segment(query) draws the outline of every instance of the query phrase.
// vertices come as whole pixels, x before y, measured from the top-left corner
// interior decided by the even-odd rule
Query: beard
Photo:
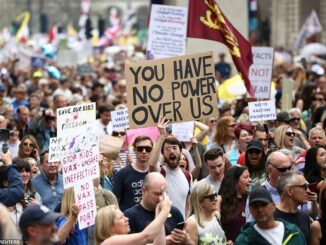
[[[175,153],[171,153],[167,156],[169,157],[165,157],[165,161],[168,167],[172,169],[176,169],[179,165],[180,155],[179,156],[174,154]]]

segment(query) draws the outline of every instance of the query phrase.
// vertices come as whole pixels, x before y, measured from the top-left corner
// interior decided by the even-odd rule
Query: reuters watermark
[[[19,245],[23,244],[23,241],[19,239],[0,239],[0,245]]]

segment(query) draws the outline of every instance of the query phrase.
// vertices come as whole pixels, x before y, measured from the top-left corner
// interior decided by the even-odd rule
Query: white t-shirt
[[[271,244],[276,245],[282,245],[282,242],[285,230],[283,222],[275,221],[278,223],[276,227],[275,228],[267,229],[262,229],[257,226],[257,224],[254,225],[255,230],[262,236]]]
[[[220,181],[214,181],[210,175],[207,176],[207,177],[201,180],[196,183],[196,187],[199,184],[205,183],[213,186],[215,191],[218,193],[219,189],[220,189],[221,183]]]
[[[173,205],[179,209],[185,219],[186,203],[187,198],[189,191],[189,183],[185,175],[181,169],[181,168],[177,167],[177,168],[173,170],[165,166],[163,168],[165,169],[166,175],[165,177],[167,182],[167,194],[172,201]]]

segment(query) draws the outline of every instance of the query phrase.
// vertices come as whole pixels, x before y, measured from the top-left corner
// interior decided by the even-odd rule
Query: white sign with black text
[[[249,111],[249,121],[254,121],[275,120],[276,118],[276,109],[275,102],[273,101],[257,101],[255,102],[250,102],[248,103]]]

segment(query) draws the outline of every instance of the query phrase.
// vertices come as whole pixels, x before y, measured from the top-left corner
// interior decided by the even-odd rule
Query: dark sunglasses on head
[[[137,146],[136,149],[138,152],[143,152],[144,148],[147,153],[148,153],[152,151],[152,147],[148,146]]]
[[[215,193],[205,196],[204,195],[204,199],[209,198],[211,202],[212,201],[216,200],[216,199],[218,195],[219,194],[215,192]]]
[[[284,134],[290,137],[295,137],[296,134],[293,132],[287,132]]]
[[[291,170],[292,166],[291,164],[289,167],[285,167],[281,168],[275,166],[274,164],[270,163],[271,167],[272,166],[280,172],[283,173],[287,171]]]
[[[31,144],[25,142],[24,141],[23,146],[28,147],[35,147],[33,146],[35,145]]]
[[[120,136],[124,136],[127,134],[124,132],[119,132],[113,131],[112,134],[112,136],[116,137]]]
[[[308,190],[309,186],[309,184],[307,183],[305,183],[301,185],[293,185],[288,187],[297,187],[301,188],[305,190]]]

